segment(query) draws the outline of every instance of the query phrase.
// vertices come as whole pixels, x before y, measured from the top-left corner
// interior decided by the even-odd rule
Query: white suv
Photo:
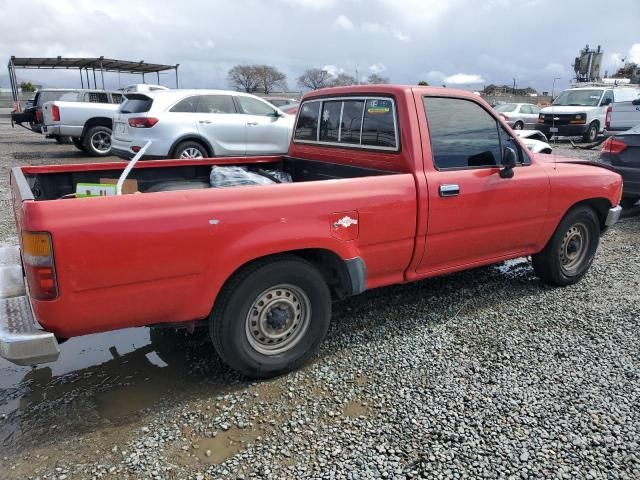
[[[170,90],[128,93],[124,94],[126,98],[113,118],[112,153],[123,158],[132,158],[148,141],[152,141],[143,158],[203,158],[221,156],[276,154],[287,152],[295,117],[285,114],[270,104],[256,96],[239,92],[216,90]]]

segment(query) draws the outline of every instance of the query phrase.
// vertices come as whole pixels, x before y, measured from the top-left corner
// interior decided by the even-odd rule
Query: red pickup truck
[[[111,163],[20,167],[11,171],[11,189],[21,247],[1,252],[5,298],[0,309],[0,356],[20,365],[52,361],[58,357],[58,342],[65,338],[135,326],[207,326],[216,349],[227,364],[249,377],[268,377],[299,367],[316,349],[328,330],[333,300],[382,286],[409,282],[524,256],[532,256],[535,272],[547,283],[564,286],[578,281],[590,267],[602,233],[620,217],[621,176],[597,164],[529,152],[499,116],[479,96],[446,88],[376,85],[317,90],[303,97],[287,155],[141,162],[129,174],[138,191],[124,195],[80,198],[77,184],[109,183],[119,177],[127,163]],[[212,170],[223,172],[230,166],[242,166],[245,174],[273,179],[278,172],[291,181],[271,181],[267,184],[214,188]]]

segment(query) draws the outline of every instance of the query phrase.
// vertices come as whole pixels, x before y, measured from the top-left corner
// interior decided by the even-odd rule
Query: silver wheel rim
[[[189,148],[184,149],[181,153],[179,157],[181,159],[187,159],[204,158],[202,152],[197,148],[193,147],[189,147]]]
[[[95,150],[100,153],[106,153],[110,151],[111,145],[111,138],[110,134],[101,131],[94,134],[91,138],[91,144],[94,149]]]
[[[520,123],[516,123],[515,125],[515,129],[518,130],[522,130],[523,128],[522,124]]]
[[[289,284],[282,284],[270,288],[259,294],[252,304],[246,317],[245,328],[248,343],[259,353],[272,356],[289,351],[303,338],[310,324],[311,312],[311,305],[308,297],[301,289]]]
[[[568,229],[563,238],[560,248],[560,260],[562,269],[564,273],[570,276],[575,275],[580,267],[583,263],[587,255],[589,248],[590,241],[587,227],[582,223],[576,223]]]

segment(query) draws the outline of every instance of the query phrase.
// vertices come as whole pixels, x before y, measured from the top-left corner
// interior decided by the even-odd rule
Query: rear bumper
[[[47,125],[45,131],[49,134],[55,136],[61,136],[82,137],[83,127],[79,126],[52,125]]]
[[[26,366],[56,361],[59,355],[58,343],[53,333],[42,330],[33,315],[28,295],[26,291],[18,247],[5,247],[0,249],[0,357],[18,365]]]
[[[610,209],[609,210],[605,223],[605,225],[608,227],[615,224],[619,219],[622,212],[622,207],[619,205],[615,207]]]
[[[129,150],[121,149],[117,148],[112,145],[111,154],[123,159],[128,160],[132,159],[136,155]],[[167,156],[149,155],[145,155],[140,159],[145,160],[156,160],[167,159]]]
[[[588,130],[589,124],[569,125],[557,125],[554,127],[558,129],[557,133],[549,132],[553,125],[541,124],[535,124],[535,130],[542,131],[548,138],[550,134],[562,136],[581,136]]]

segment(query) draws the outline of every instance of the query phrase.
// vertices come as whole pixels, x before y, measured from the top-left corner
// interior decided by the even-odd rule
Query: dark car
[[[623,178],[623,204],[626,206],[631,206],[640,200],[640,124],[630,129],[615,136],[609,137],[602,145],[600,161],[611,165]]]

